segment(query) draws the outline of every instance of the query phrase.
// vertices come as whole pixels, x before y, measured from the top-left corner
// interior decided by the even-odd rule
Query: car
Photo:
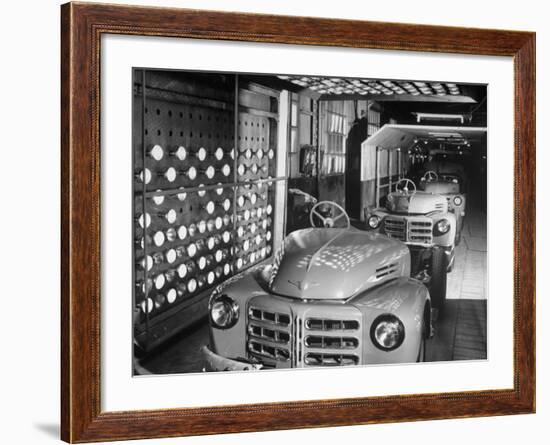
[[[464,219],[466,212],[466,194],[462,192],[463,188],[462,180],[459,175],[451,173],[445,173],[439,174],[432,170],[428,170],[422,177],[419,184],[419,188],[424,191],[441,195],[446,197],[449,206],[449,210],[455,214],[457,221],[457,228],[455,236],[455,245],[459,245],[460,243]]]
[[[411,254],[411,275],[423,282],[429,287],[433,307],[443,316],[445,307],[447,283],[447,274],[453,267],[455,255],[456,215],[450,211],[446,197],[436,193],[417,190],[415,183],[407,178],[402,178],[395,185],[395,190],[387,194],[385,206],[369,210],[366,218],[367,226],[371,229],[403,242],[408,246]]]
[[[321,201],[312,208],[310,215],[311,227],[292,232],[284,240],[271,262],[235,276],[213,291],[209,301],[210,345],[202,348],[206,371],[245,370],[277,368],[302,368],[412,362],[424,360],[427,340],[433,333],[430,294],[422,282],[410,277],[410,251],[404,243],[381,234],[353,227],[345,210],[335,202]]]

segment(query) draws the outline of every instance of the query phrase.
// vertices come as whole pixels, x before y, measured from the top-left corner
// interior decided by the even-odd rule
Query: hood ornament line
[[[320,256],[321,252],[339,237],[343,235],[345,232],[345,230],[343,230],[328,241],[312,254],[307,266],[306,271],[307,272],[309,272],[314,263],[315,260]]]
[[[287,280],[291,285],[295,286],[300,290],[307,290],[309,287],[318,286],[321,284],[317,282],[308,282],[305,280],[296,280],[298,281]]]

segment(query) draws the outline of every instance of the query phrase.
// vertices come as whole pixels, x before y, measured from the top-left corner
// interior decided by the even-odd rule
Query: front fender
[[[361,311],[363,320],[363,352],[364,364],[401,363],[407,363],[416,362],[423,331],[423,323],[427,323],[428,334],[431,326],[430,313],[431,304],[428,290],[420,281],[410,278],[402,277],[389,282],[354,299],[351,303]],[[402,345],[393,351],[384,351],[376,347],[372,340],[370,334],[373,323],[377,317],[384,314],[393,314],[401,320],[405,328],[405,338]]]
[[[244,340],[246,337],[246,321],[247,317],[246,310],[248,301],[255,296],[265,294],[265,288],[268,270],[268,266],[263,265],[244,272],[231,278],[220,287],[213,292],[227,295],[237,303],[239,307],[239,317],[237,323],[232,327],[228,329],[220,329],[213,327],[210,322],[210,346],[213,352],[222,356],[233,359],[246,357],[246,346]]]
[[[445,247],[453,247],[455,242],[455,238],[457,227],[457,218],[455,214],[451,212],[446,212],[448,213],[434,215],[431,217],[433,221],[434,226],[439,221],[443,219],[447,219],[450,224],[450,228],[448,232],[442,235],[438,236],[437,237],[434,233],[433,240],[434,245]]]

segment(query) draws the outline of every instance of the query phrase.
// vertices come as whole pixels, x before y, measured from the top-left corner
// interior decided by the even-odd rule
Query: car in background
[[[447,199],[449,210],[455,214],[457,223],[457,228],[455,236],[455,245],[459,245],[461,240],[461,236],[464,220],[466,213],[466,194],[462,192],[463,186],[461,177],[457,174],[447,173],[438,174],[432,170],[428,170],[422,177],[419,182],[419,188],[423,191],[444,196]]]
[[[352,227],[345,209],[332,202],[322,201],[313,207],[309,216],[312,227],[295,231],[287,236],[272,262],[236,276],[214,290],[209,300],[210,346],[202,349],[206,370],[246,370],[272,368],[301,368],[343,366],[424,361],[426,341],[432,334],[431,301],[429,292],[422,282],[410,277],[410,251],[403,242],[381,234]]]
[[[455,257],[455,240],[457,225],[456,214],[450,212],[446,197],[436,193],[417,190],[415,183],[411,179],[404,178],[396,183],[395,189],[386,196],[385,206],[369,210],[366,220],[368,228],[386,235],[391,238],[399,240],[408,246],[411,254],[411,275],[424,282],[429,289],[433,307],[443,314],[445,306],[447,283],[447,272],[452,269]]]

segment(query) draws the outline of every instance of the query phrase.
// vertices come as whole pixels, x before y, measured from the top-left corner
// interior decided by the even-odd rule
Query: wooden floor
[[[486,276],[486,234],[485,217],[479,212],[470,209],[464,224],[462,242],[457,247],[454,269],[448,274],[447,303],[445,316],[435,322],[435,336],[428,342],[426,356],[429,361],[473,360],[486,359],[487,355],[486,339],[487,333]],[[156,353],[140,363],[136,368],[139,374],[161,374],[201,372],[203,366],[199,351],[201,346],[208,343],[208,328],[207,319],[193,328],[181,333]]]

